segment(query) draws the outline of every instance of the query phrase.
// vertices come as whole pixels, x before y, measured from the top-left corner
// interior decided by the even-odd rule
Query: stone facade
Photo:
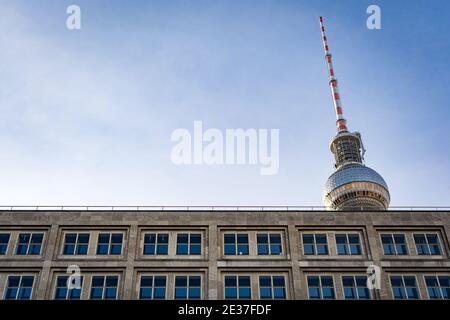
[[[174,299],[175,277],[179,275],[201,276],[201,299],[224,299],[224,277],[228,275],[244,275],[250,278],[251,299],[260,299],[259,276],[282,276],[285,280],[285,294],[287,299],[309,299],[308,276],[325,275],[332,277],[335,299],[344,299],[342,275],[366,275],[366,268],[373,263],[381,268],[381,289],[371,294],[372,299],[393,299],[393,293],[390,276],[415,276],[419,299],[429,299],[425,276],[450,276],[449,244],[450,224],[450,212],[438,211],[427,212],[415,211],[355,212],[295,211],[258,212],[254,211],[55,211],[14,211],[0,211],[0,234],[9,235],[9,240],[3,248],[4,252],[0,257],[0,299],[6,296],[8,277],[12,275],[30,275],[35,277],[30,299],[54,299],[57,275],[65,275],[68,265],[79,265],[83,278],[82,299],[90,299],[92,277],[96,275],[118,275],[117,299],[139,299],[140,275],[164,275],[166,279],[165,298]],[[87,252],[82,255],[64,255],[63,250],[66,233],[86,233],[90,235]],[[144,235],[149,233],[163,233],[168,235],[167,254],[143,255]],[[99,233],[123,234],[120,254],[96,255]],[[177,237],[180,234],[201,234],[201,254],[177,255]],[[248,240],[248,254],[224,255],[224,234],[246,234]],[[407,255],[385,255],[380,234],[404,234]],[[276,234],[280,236],[282,249],[279,255],[258,255],[257,237],[262,234]],[[360,253],[353,255],[338,254],[336,234],[358,234],[360,241]],[[439,241],[440,255],[420,255],[415,238],[417,234],[435,234]],[[35,234],[44,234],[38,254],[17,254],[20,234]],[[326,254],[305,254],[303,234],[319,234],[326,237]],[[29,243],[22,250],[32,250]]]

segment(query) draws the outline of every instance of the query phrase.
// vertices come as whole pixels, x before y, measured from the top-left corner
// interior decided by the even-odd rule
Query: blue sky
[[[0,6],[0,146],[0,204],[167,205],[321,205],[321,192],[326,179],[333,171],[333,158],[327,146],[335,131],[335,121],[317,16],[323,14],[349,129],[361,131],[367,152],[366,164],[379,172],[389,184],[393,205],[450,205],[449,64],[450,39],[448,35],[450,8],[448,1],[318,1],[219,1],[99,1],[71,1],[3,0]],[[171,161],[171,132],[179,127],[192,130],[194,120],[201,120],[206,128],[280,128],[280,169],[276,176],[260,176],[258,166],[176,166]],[[79,4],[82,14],[82,30],[66,30],[66,6]],[[379,4],[382,15],[382,30],[368,30],[366,9],[369,4]]]

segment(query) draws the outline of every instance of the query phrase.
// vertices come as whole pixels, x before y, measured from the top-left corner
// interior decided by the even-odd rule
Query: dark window
[[[282,248],[281,235],[279,234],[257,234],[257,247],[258,255],[281,255],[282,253]]]
[[[16,254],[19,255],[40,255],[41,251],[42,243],[44,234],[40,233],[21,233],[18,237],[18,241],[16,250]]]
[[[65,233],[63,252],[64,255],[86,255],[88,251],[89,240],[90,236],[89,234],[81,233],[82,234],[72,233],[67,233],[66,235]]]
[[[10,234],[0,234],[0,255],[5,255],[7,251],[8,246],[10,237]]]
[[[381,234],[381,238],[384,252],[385,255],[407,255],[408,253],[406,242],[406,239],[404,234]]]
[[[139,299],[147,300],[154,299],[166,299],[166,276],[141,276],[140,286],[140,290]]]
[[[342,276],[342,281],[345,299],[370,299],[370,291],[367,287],[367,276]]]
[[[92,276],[91,286],[90,299],[93,300],[113,300],[117,298],[118,276]]]
[[[199,233],[181,233],[177,234],[177,255],[201,255],[201,234]]]
[[[307,276],[308,289],[309,299],[335,299],[335,296],[333,278],[330,276]]]
[[[260,276],[259,279],[260,299],[286,299],[286,293],[285,276]]]
[[[144,255],[167,255],[168,253],[168,249],[169,235],[165,233],[149,233],[144,235]]]
[[[419,294],[418,289],[416,283],[416,278],[413,276],[391,276],[390,279],[394,299],[419,299]]]
[[[225,235],[224,233],[224,254],[227,255],[248,255],[249,253],[249,249],[248,234],[240,234],[242,233],[234,234],[230,234],[226,233]]]
[[[123,235],[122,233],[101,233],[98,235],[97,254],[100,255],[119,255],[122,253],[122,249]]]
[[[67,282],[69,278],[68,276],[58,276],[56,280],[56,285],[54,297],[55,300],[79,300],[81,296],[81,288],[69,288],[67,284]],[[82,286],[83,281],[83,277],[81,277],[80,281]]]
[[[420,255],[441,255],[441,251],[439,242],[437,234],[414,234],[414,238],[416,246],[417,253]]]
[[[175,299],[201,299],[201,276],[175,276]]]
[[[32,288],[33,288],[34,276],[8,276],[6,290],[5,288],[4,300],[28,300],[31,298]]]
[[[335,236],[336,240],[337,248],[338,255],[361,255],[361,247],[359,234],[336,234]]]
[[[327,237],[326,234],[303,234],[302,239],[303,237],[303,244],[304,254],[307,255],[327,255],[328,253]]]
[[[427,288],[428,295],[430,299],[450,299],[450,276],[426,276],[425,281]]]
[[[225,299],[251,299],[251,285],[250,276],[225,276]]]

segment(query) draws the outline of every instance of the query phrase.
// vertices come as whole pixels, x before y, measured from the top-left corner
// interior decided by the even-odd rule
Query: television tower
[[[337,134],[333,138],[330,144],[330,150],[334,154],[336,171],[327,179],[323,194],[323,201],[328,210],[386,210],[390,202],[390,196],[387,184],[381,176],[374,170],[366,166],[363,161],[365,152],[360,133],[348,131],[347,124],[343,114],[343,109],[338,84],[332,62],[332,56],[330,52],[328,44],[322,17],[319,17],[326,62],[328,67],[329,80],[336,117]]]

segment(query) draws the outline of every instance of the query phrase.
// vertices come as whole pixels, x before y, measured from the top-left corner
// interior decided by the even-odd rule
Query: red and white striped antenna
[[[340,132],[347,132],[346,120],[343,116],[343,110],[342,106],[339,92],[337,79],[335,77],[335,73],[333,67],[332,60],[332,56],[329,49],[327,42],[327,38],[325,34],[325,29],[323,23],[323,19],[321,15],[319,18],[320,22],[323,44],[325,52],[325,58],[327,63],[329,74],[330,81],[329,82],[332,94],[333,101],[337,120],[336,122],[338,134]]]

